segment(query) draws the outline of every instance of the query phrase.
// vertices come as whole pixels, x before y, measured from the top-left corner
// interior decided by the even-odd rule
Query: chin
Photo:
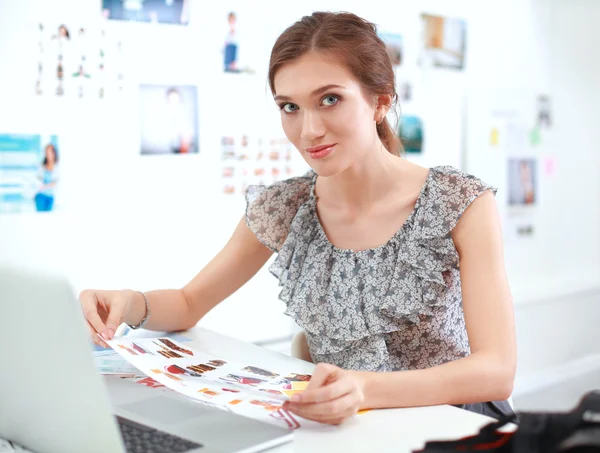
[[[324,162],[320,162],[309,166],[310,166],[317,175],[323,177],[327,177],[334,176],[343,172],[347,167],[343,167],[338,164],[333,163],[329,164]]]

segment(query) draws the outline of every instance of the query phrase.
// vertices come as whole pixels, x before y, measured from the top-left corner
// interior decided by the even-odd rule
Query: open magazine
[[[321,424],[301,418],[282,409],[282,404],[295,393],[305,390],[312,375],[298,373],[288,370],[269,370],[250,364],[237,363],[194,350],[188,346],[166,337],[150,338],[121,337],[107,342],[116,352],[135,367],[152,379],[141,383],[155,387],[161,385],[192,398],[201,403],[292,429],[304,426],[322,426]]]

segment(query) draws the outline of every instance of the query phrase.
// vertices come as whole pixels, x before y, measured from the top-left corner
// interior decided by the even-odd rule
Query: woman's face
[[[286,136],[300,152],[305,161],[320,175],[329,176],[341,172],[366,155],[378,142],[375,119],[377,115],[375,98],[369,99],[364,93],[360,84],[346,67],[333,58],[324,53],[310,52],[280,68],[274,78],[275,100],[281,110],[281,121]]]
[[[45,149],[45,156],[46,158],[48,163],[54,163],[55,161],[55,154],[54,149],[52,145],[47,145]]]

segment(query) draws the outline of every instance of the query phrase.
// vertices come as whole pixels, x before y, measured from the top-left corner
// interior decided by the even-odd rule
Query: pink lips
[[[312,159],[320,159],[325,157],[329,155],[333,150],[336,144],[325,144],[327,145],[322,145],[314,147],[306,148],[306,150]]]

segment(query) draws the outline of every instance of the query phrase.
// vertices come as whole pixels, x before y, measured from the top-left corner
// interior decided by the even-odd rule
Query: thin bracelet
[[[148,321],[151,313],[148,299],[147,295],[144,292],[140,291],[136,291],[139,292],[143,297],[145,302],[146,312],[146,313],[142,320],[136,326],[128,325],[131,329],[139,329],[145,326],[145,325]]]

